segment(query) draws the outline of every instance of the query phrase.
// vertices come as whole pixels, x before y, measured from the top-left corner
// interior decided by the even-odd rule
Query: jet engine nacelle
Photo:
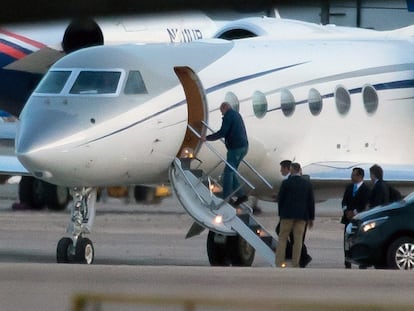
[[[228,40],[243,39],[247,38],[268,36],[284,38],[292,38],[300,36],[305,36],[311,33],[320,32],[320,26],[300,21],[278,18],[269,18],[264,16],[262,17],[257,17],[245,18],[233,21],[226,24],[215,33],[214,37]],[[326,26],[327,28],[332,26]]]
[[[68,26],[65,31],[62,42],[62,47],[65,52],[68,53],[75,51],[82,48],[104,44],[104,37],[101,29],[97,23],[92,19],[90,18],[74,19]]]

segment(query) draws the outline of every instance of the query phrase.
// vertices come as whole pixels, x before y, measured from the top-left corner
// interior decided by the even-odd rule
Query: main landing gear
[[[243,266],[248,267],[252,265],[255,255],[255,249],[246,241],[242,237],[238,235],[232,236],[224,236],[216,233],[212,231],[209,231],[207,239],[207,253],[209,261],[212,266]]]
[[[71,237],[64,237],[58,242],[57,249],[57,263],[73,263],[92,264],[94,259],[94,249],[92,241],[89,239],[84,237],[84,235],[90,232],[95,216],[96,192],[96,188],[86,187],[75,187],[71,189],[71,194],[73,198],[73,203],[71,213],[71,221],[67,230]]]

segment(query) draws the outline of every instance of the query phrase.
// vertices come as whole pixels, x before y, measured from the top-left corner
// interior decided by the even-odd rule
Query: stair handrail
[[[242,161],[257,177],[267,186],[271,189],[273,189],[273,186],[257,171],[247,160],[243,159],[242,160]],[[206,122],[202,120],[201,123],[208,129],[212,132],[214,132],[214,131]],[[220,140],[224,145],[224,139],[220,139]]]
[[[189,184],[192,190],[201,202],[205,204],[205,205],[209,205],[210,203],[207,202],[204,198],[200,196],[196,189],[195,189],[193,185],[184,172],[183,168],[181,166],[180,162],[178,158],[175,158],[174,160],[175,164],[174,162],[175,167],[179,169],[184,177],[187,183],[188,184]]]
[[[211,147],[211,144],[207,142],[204,142],[205,145],[218,157],[238,176],[241,180],[253,190],[255,189],[255,186],[252,184],[244,177],[230,164],[228,162],[212,145]],[[201,136],[192,126],[188,124],[188,127],[193,133],[195,135],[199,138],[201,138]]]

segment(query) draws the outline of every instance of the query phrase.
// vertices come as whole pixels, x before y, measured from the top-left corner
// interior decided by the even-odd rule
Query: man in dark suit
[[[364,170],[358,167],[354,167],[351,174],[351,179],[352,183],[347,186],[344,193],[342,201],[342,205],[343,215],[341,219],[341,223],[345,225],[344,230],[344,239],[345,237],[345,231],[346,227],[354,216],[356,214],[368,209],[369,200],[370,196],[370,190],[368,186],[363,182],[364,176]],[[346,260],[347,251],[345,249],[345,238],[344,241],[345,268],[350,269],[352,264]]]
[[[299,264],[300,268],[304,268],[312,261],[312,257],[308,254],[307,248],[305,244],[305,240],[307,228],[305,226],[305,230],[303,235],[302,244],[302,249]],[[280,162],[280,172],[284,179],[286,179],[290,177],[290,167],[292,163],[292,161],[288,160],[284,160]],[[292,247],[294,240],[293,232],[291,232],[288,239],[286,249],[285,258],[288,259],[292,259]],[[276,227],[276,234],[279,235],[280,229],[280,221]]]
[[[383,170],[379,165],[375,164],[370,169],[370,177],[373,184],[371,195],[369,201],[369,209],[380,205],[384,205],[389,203],[389,189],[387,185],[383,180]]]
[[[293,231],[294,239],[292,254],[292,267],[299,267],[299,264],[303,241],[303,237],[306,226],[312,227],[315,214],[315,207],[313,190],[310,181],[302,177],[300,173],[301,169],[299,163],[292,163],[290,170],[291,176],[282,182],[279,193],[278,200],[280,223],[279,242],[276,251],[276,258],[275,263],[277,267],[282,267],[286,266],[285,260],[286,256],[286,245],[290,232]]]

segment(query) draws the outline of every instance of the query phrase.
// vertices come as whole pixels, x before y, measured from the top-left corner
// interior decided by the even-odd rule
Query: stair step
[[[198,178],[204,177],[203,176],[203,170],[199,169],[192,169],[190,170],[192,174]]]
[[[262,236],[261,239],[270,247],[272,246],[273,242],[273,237],[271,236]]]
[[[274,266],[275,262],[275,258],[274,247],[277,243],[273,238],[253,216],[250,208],[245,204],[241,207],[236,209],[232,206],[219,198],[209,190],[207,185],[200,181],[200,177],[205,177],[203,170],[190,170],[187,162],[182,168],[182,163],[177,158],[173,167],[174,171],[170,171],[170,179],[178,199],[190,216],[194,218],[198,224],[198,230],[203,227],[223,235],[239,235],[253,247],[270,265]],[[221,220],[217,221],[218,216]]]
[[[251,218],[249,214],[245,213],[243,214],[239,214],[238,216],[245,224],[249,224],[250,220],[250,218]]]
[[[261,225],[255,224],[257,225],[248,225],[248,226],[251,230],[257,234],[259,234],[262,229],[263,229]]]

